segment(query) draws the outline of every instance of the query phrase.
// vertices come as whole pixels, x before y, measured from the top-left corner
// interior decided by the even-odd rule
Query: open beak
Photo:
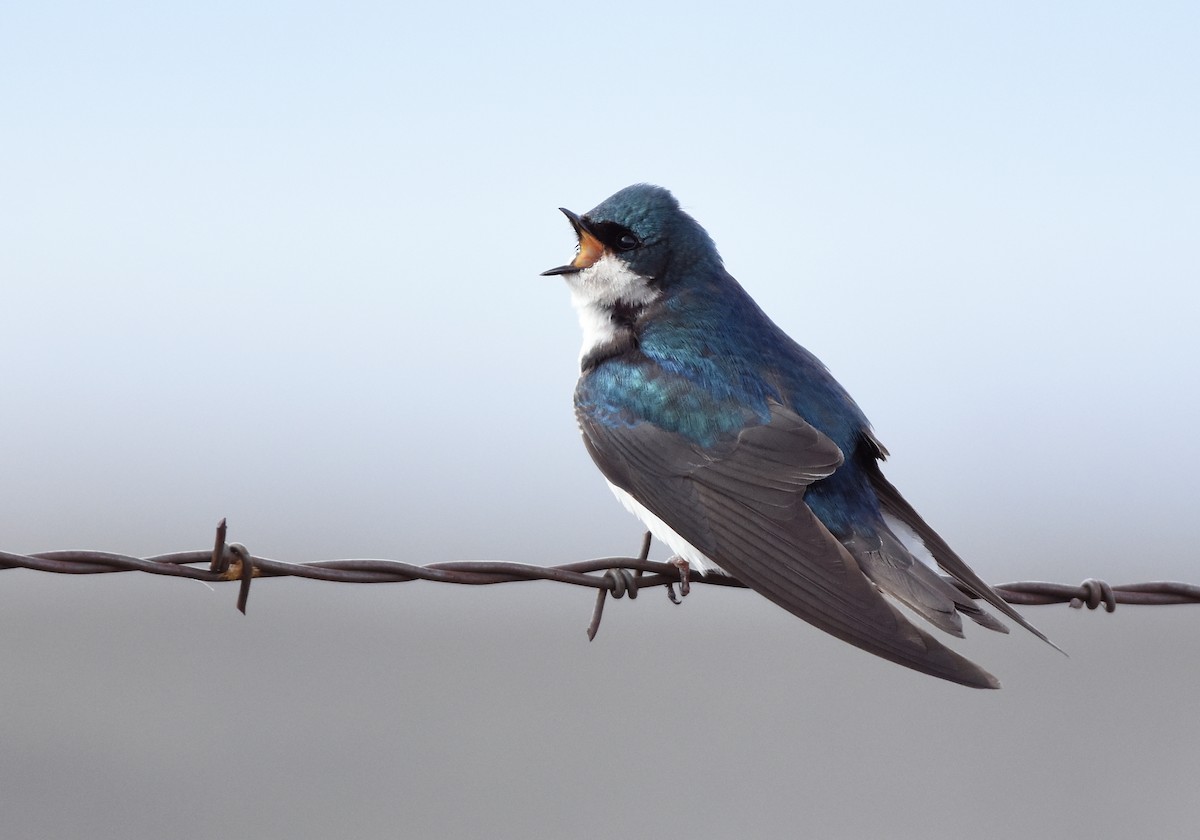
[[[586,222],[576,214],[564,208],[559,208],[571,223],[578,237],[578,253],[571,263],[542,272],[542,276],[548,276],[574,273],[587,268],[594,264],[602,255],[604,251],[604,246],[588,228]]]

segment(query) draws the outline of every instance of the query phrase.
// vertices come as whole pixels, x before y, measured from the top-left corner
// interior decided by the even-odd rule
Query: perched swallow
[[[776,326],[727,271],[711,238],[666,189],[644,183],[624,188],[581,217],[563,208],[579,240],[574,261],[543,273],[564,277],[583,330],[580,377],[573,400],[585,445],[618,499],[682,560],[701,573],[725,572],[805,621],[868,652],[930,675],[974,687],[999,688],[997,679],[907,620],[889,596],[945,632],[962,637],[962,614],[987,628],[1007,633],[1006,627],[933,569],[934,561],[956,584],[1048,642],[970,568],[922,518],[882,474],[879,463],[887,454],[859,407],[820,361]]]

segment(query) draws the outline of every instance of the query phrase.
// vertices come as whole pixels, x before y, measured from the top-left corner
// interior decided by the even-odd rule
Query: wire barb
[[[1092,578],[1087,578],[1079,586],[1086,594],[1085,598],[1073,598],[1068,605],[1074,609],[1079,609],[1086,605],[1089,610],[1094,610],[1103,602],[1106,612],[1114,612],[1116,608],[1116,599],[1112,587],[1107,582]]]
[[[589,642],[594,640],[600,625],[607,596],[611,590],[614,598],[621,598],[628,592],[630,599],[636,599],[643,569],[608,568],[601,577],[608,585],[598,589],[591,619],[586,631]],[[652,540],[652,533],[647,531],[644,536],[636,563],[646,563]],[[674,602],[674,595],[668,583],[668,593]]]
[[[222,574],[228,569],[229,562],[229,558],[225,551],[226,547],[227,522],[226,518],[222,518],[217,525],[216,530],[215,543],[209,570],[215,573]]]
[[[228,548],[229,552],[236,560],[234,569],[230,579],[236,579],[240,580],[237,609],[245,616],[251,581],[255,574],[253,559],[246,547],[239,543],[233,543]]]

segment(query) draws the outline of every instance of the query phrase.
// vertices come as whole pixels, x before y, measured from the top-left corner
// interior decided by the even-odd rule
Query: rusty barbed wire
[[[419,565],[385,559],[346,559],[293,563],[253,555],[242,544],[226,542],[227,524],[223,518],[217,527],[214,549],[167,553],[142,558],[110,552],[86,550],[61,550],[23,554],[0,551],[0,570],[17,568],[71,575],[137,572],[188,578],[212,583],[239,581],[237,607],[244,615],[253,578],[290,577],[345,583],[400,583],[418,580],[467,585],[491,585],[524,581],[544,580],[597,589],[596,601],[587,631],[589,640],[596,635],[607,596],[636,598],[640,589],[664,586],[672,603],[679,604],[674,587],[678,585],[683,596],[692,584],[746,588],[739,580],[720,574],[692,578],[678,564],[648,560],[651,535],[646,533],[637,557],[606,557],[553,566],[496,561],[454,561]],[[1118,604],[1141,605],[1200,604],[1200,585],[1163,581],[1113,585],[1091,577],[1076,585],[1034,581],[1002,583],[993,587],[1006,602],[1019,605],[1069,604],[1073,609],[1103,607],[1112,613]]]

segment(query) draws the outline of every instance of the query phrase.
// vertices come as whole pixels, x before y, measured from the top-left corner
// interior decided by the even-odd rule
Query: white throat
[[[583,335],[580,359],[584,358],[595,348],[612,340],[617,332],[613,320],[613,310],[619,302],[633,306],[644,306],[656,300],[660,293],[650,285],[649,279],[631,270],[626,263],[607,251],[592,266],[566,276],[573,306],[577,312]]]

